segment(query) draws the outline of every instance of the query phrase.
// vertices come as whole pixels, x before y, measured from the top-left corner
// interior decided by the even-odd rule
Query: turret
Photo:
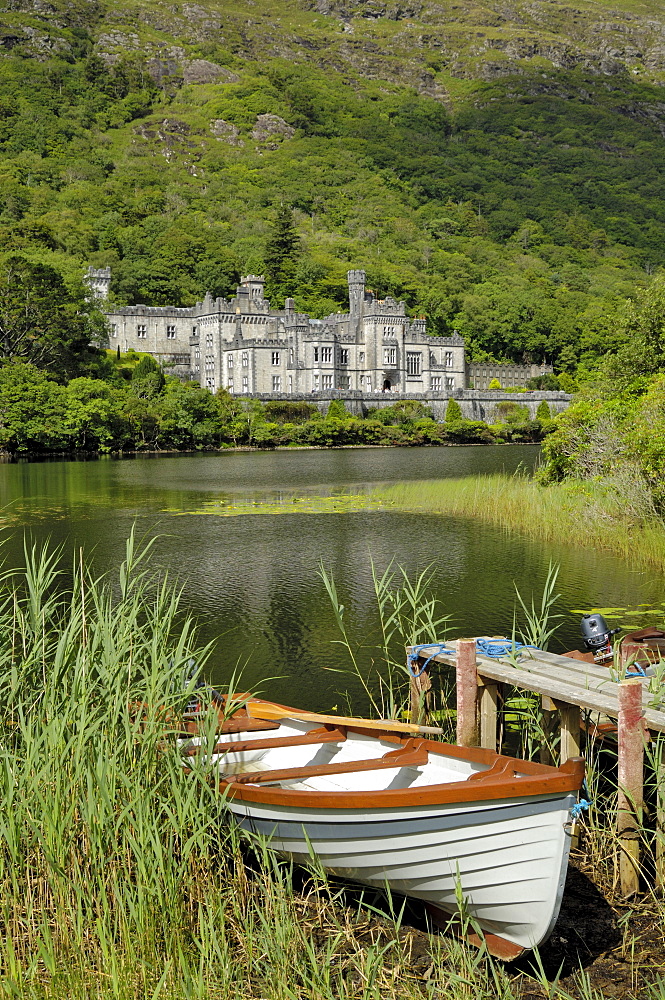
[[[357,317],[361,315],[364,303],[366,274],[365,270],[351,270],[347,273],[349,292],[349,312],[352,317]]]
[[[241,283],[240,288],[247,289],[250,300],[257,301],[263,301],[264,297],[264,293],[265,279],[263,275],[259,276],[253,275],[241,276]]]
[[[84,281],[90,289],[92,297],[103,300],[107,299],[109,292],[111,280],[111,268],[109,267],[96,269],[92,267],[88,267]]]

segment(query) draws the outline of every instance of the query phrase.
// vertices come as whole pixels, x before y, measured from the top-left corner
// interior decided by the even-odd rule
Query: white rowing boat
[[[571,809],[583,779],[584,761],[577,757],[556,768],[504,756],[485,749],[460,747],[389,730],[377,731],[354,725],[319,724],[298,718],[298,710],[277,722],[259,722],[256,715],[270,716],[270,704],[253,698],[248,705],[224,720],[215,747],[206,748],[195,734],[186,746],[187,755],[204,754],[218,765],[220,786],[241,828],[266,836],[275,850],[297,862],[308,863],[312,849],[325,869],[340,878],[422,899],[436,915],[456,915],[460,890],[471,918],[482,930],[490,952],[510,959],[546,940],[558,915],[565,880],[570,840]]]

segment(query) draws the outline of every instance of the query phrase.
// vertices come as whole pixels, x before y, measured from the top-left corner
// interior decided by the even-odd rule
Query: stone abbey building
[[[106,310],[109,327],[109,347],[150,353],[182,378],[195,380],[213,392],[222,386],[234,394],[307,393],[337,390],[358,390],[365,393],[388,390],[417,394],[434,391],[448,394],[466,385],[464,343],[460,336],[438,337],[426,334],[424,319],[408,319],[404,304],[391,298],[377,299],[365,286],[365,271],[348,271],[349,311],[317,320],[296,311],[293,299],[287,299],[282,310],[272,309],[264,294],[264,277],[249,275],[242,278],[235,296],[229,300],[208,296],[191,308],[132,306]],[[101,298],[107,297],[111,276],[110,268],[88,271],[90,287]]]

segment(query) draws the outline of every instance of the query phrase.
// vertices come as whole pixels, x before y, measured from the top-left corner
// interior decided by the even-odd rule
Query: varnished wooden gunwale
[[[227,798],[243,802],[307,809],[386,809],[440,805],[542,796],[558,796],[579,791],[584,777],[585,763],[583,758],[571,758],[559,768],[528,761],[517,760],[483,748],[459,746],[423,739],[422,746],[431,754],[499,767],[499,761],[505,761],[510,773],[510,763],[521,772],[521,776],[498,776],[480,781],[460,781],[401,789],[350,791],[320,791],[254,786],[223,780],[219,784],[219,789]],[[388,732],[382,733],[357,727],[347,727],[347,734],[367,735],[384,743],[405,744],[404,736]]]

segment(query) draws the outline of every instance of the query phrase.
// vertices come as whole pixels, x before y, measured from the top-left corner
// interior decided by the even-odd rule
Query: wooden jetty
[[[407,647],[407,654],[417,653],[420,670],[427,660],[448,665],[456,670],[457,720],[457,743],[462,746],[479,746],[493,750],[497,749],[498,706],[501,686],[506,685],[540,695],[544,712],[558,713],[561,732],[561,761],[579,755],[581,742],[581,711],[588,710],[617,720],[618,744],[618,797],[617,830],[620,847],[620,879],[622,891],[627,896],[637,892],[639,885],[640,834],[643,810],[643,771],[644,747],[650,732],[665,732],[665,712],[648,704],[653,698],[645,679],[634,677],[618,681],[607,666],[585,660],[524,647],[515,654],[495,659],[477,652],[477,640],[473,638],[447,642],[442,653],[438,642],[429,646]],[[661,767],[659,774],[658,832],[656,866],[657,885],[665,887],[665,775]],[[426,671],[411,670],[411,722],[419,722],[424,712],[425,694],[432,684]],[[627,646],[621,650],[620,673],[634,657],[634,648]],[[489,641],[506,641],[504,637],[492,637]]]

